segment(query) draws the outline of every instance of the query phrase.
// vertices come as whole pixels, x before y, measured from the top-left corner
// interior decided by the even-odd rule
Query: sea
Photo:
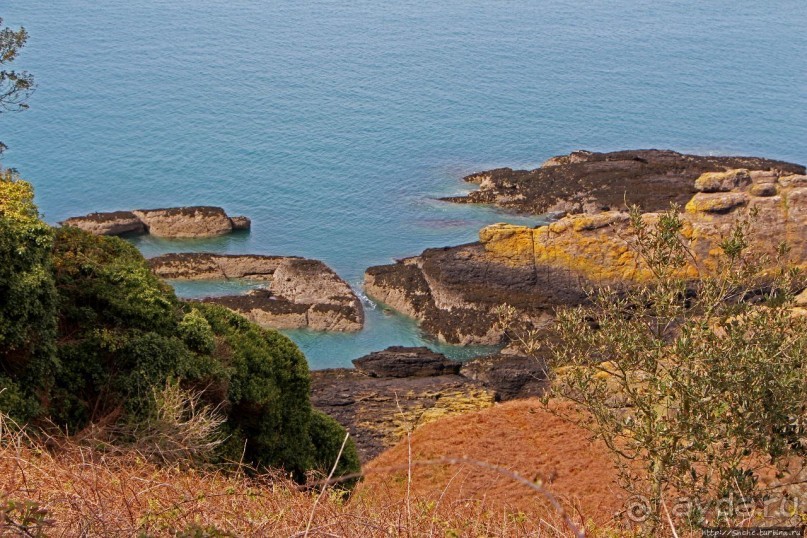
[[[364,269],[420,253],[423,249],[474,241],[482,225],[503,221],[538,225],[542,217],[519,217],[487,207],[450,204],[437,199],[471,190],[461,179],[469,173],[494,167],[533,168],[549,157],[579,149],[603,151],[633,148],[665,148],[702,154],[745,154],[807,163],[807,1],[803,0],[225,0],[1,0],[0,15],[6,25],[26,27],[31,38],[13,67],[33,72],[38,85],[26,112],[0,114],[0,139],[10,147],[1,160],[35,185],[39,207],[48,223],[96,211],[192,205],[216,205],[252,219],[253,231],[210,240],[170,241],[146,237],[134,241],[146,256],[181,250],[304,256],[324,260],[361,294]],[[461,359],[488,352],[490,348],[442,346],[423,335],[415,323],[364,297],[367,327],[355,335],[288,331],[314,368],[350,366],[351,359],[391,345],[425,345]],[[238,282],[173,283],[183,297],[246,292],[251,284]]]

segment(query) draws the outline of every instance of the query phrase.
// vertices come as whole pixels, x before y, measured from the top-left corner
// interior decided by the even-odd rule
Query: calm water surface
[[[533,167],[549,156],[581,148],[599,150],[657,147],[712,154],[753,154],[807,163],[807,3],[802,0],[670,0],[399,1],[131,0],[119,3],[82,0],[3,0],[0,13],[10,25],[25,25],[32,36],[18,65],[34,72],[40,85],[28,112],[1,117],[0,138],[11,147],[4,160],[36,185],[39,205],[50,223],[93,211],[195,204],[219,205],[253,219],[253,233],[206,241],[176,242],[145,238],[136,242],[146,255],[185,250],[300,255],[324,260],[359,290],[363,269],[436,246],[473,241],[481,225],[512,218],[490,209],[442,204],[433,198],[468,190],[459,179],[466,173],[495,166]],[[352,358],[388,345],[425,343],[414,323],[368,304],[367,329],[353,336],[290,331],[315,368],[347,365]],[[234,283],[178,283],[179,294],[197,296],[243,289]],[[450,349],[460,355],[481,351]]]

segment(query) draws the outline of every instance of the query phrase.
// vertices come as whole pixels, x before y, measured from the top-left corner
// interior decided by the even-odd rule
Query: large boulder
[[[235,230],[249,230],[251,223],[247,217],[229,217],[222,208],[207,206],[190,206],[158,209],[143,209],[90,214],[82,217],[73,217],[64,221],[61,225],[76,227],[95,235],[133,235],[150,234],[158,237],[171,238],[198,238],[213,237],[230,233]]]
[[[149,234],[157,237],[174,238],[190,238],[213,237],[230,233],[232,229],[232,222],[223,209],[219,207],[200,206],[196,207],[188,207],[142,210],[136,210],[132,213],[143,222]]]
[[[518,212],[535,214],[593,212],[624,209],[626,205],[637,204],[645,211],[662,211],[674,203],[683,206],[698,189],[708,192],[729,190],[748,182],[749,171],[775,172],[781,174],[806,174],[803,166],[780,161],[750,157],[722,157],[687,155],[671,151],[657,150],[628,150],[608,153],[580,151],[550,159],[536,170],[515,170],[503,168],[475,173],[464,178],[467,182],[479,185],[479,189],[465,196],[444,198],[452,202],[492,204]],[[694,181],[706,173],[721,173],[739,169],[743,172],[731,172],[732,177],[704,177],[698,184]]]
[[[411,377],[427,377],[459,373],[461,363],[448,359],[444,355],[432,351],[426,347],[411,347],[393,346],[381,351],[372,353],[352,361],[355,368],[361,372],[371,377],[394,377],[398,378]]]

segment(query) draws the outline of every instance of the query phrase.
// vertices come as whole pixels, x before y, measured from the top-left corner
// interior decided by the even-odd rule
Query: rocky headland
[[[354,369],[343,368],[312,371],[312,405],[333,417],[351,432],[363,461],[367,461],[396,443],[414,428],[441,418],[492,406],[495,402],[541,395],[548,384],[543,361],[531,357],[498,354],[461,363],[449,359],[424,347],[392,347],[354,360]]]
[[[483,173],[472,177],[491,176],[481,190],[462,201],[479,201],[541,214],[551,211],[574,212],[544,226],[534,227],[497,224],[481,229],[478,243],[426,250],[421,255],[366,270],[365,285],[369,295],[419,321],[424,331],[443,341],[460,344],[499,343],[504,333],[496,326],[498,306],[506,303],[514,307],[520,320],[538,330],[550,326],[555,307],[580,304],[587,300],[586,289],[601,285],[623,286],[646,278],[627,232],[629,218],[624,204],[640,203],[645,210],[642,219],[653,224],[671,203],[681,203],[682,233],[695,256],[684,272],[692,279],[715,270],[720,254],[719,242],[726,237],[739,218],[753,215],[749,234],[750,252],[759,260],[772,264],[780,242],[788,242],[792,264],[807,264],[807,178],[804,166],[749,157],[696,157],[673,152],[652,150],[603,154],[580,152],[551,159],[538,171],[517,173],[517,182],[509,172]],[[516,198],[496,201],[494,194],[505,183]]]
[[[223,305],[264,327],[279,329],[305,328],[324,331],[358,331],[363,327],[364,315],[361,301],[347,283],[323,262],[297,257],[253,255],[229,255],[209,253],[173,253],[151,258],[148,263],[155,274],[165,279],[182,280],[214,280],[247,279],[266,282],[266,287],[253,290],[245,295],[211,297],[203,300]]]
[[[528,214],[599,212],[605,210],[619,210],[635,203],[648,212],[665,210],[672,202],[684,206],[695,193],[694,180],[705,173],[736,169],[775,171],[781,174],[805,174],[805,167],[791,163],[754,157],[721,157],[688,155],[666,150],[628,150],[606,153],[576,151],[566,155],[550,158],[536,170],[515,170],[504,168],[475,173],[464,178],[467,182],[479,185],[479,189],[465,196],[443,198],[451,202],[492,204],[506,209]]]
[[[147,234],[164,238],[202,238],[220,236],[239,230],[249,230],[251,226],[250,218],[242,216],[229,217],[221,207],[201,206],[183,207],[92,213],[85,216],[69,218],[60,224],[75,227],[96,235],[142,235]]]

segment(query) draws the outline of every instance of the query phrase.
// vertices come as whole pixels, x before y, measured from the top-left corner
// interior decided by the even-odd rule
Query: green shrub
[[[30,425],[52,423],[73,434],[92,424],[105,426],[112,432],[143,432],[159,413],[154,394],[172,380],[178,380],[177,389],[198,396],[200,403],[226,415],[221,434],[226,437],[215,457],[220,461],[242,461],[260,470],[269,467],[284,469],[301,481],[308,471],[333,455],[333,442],[345,434],[340,425],[313,413],[309,399],[309,373],[306,359],[292,341],[273,330],[263,329],[222,307],[208,304],[189,304],[178,300],[170,287],[152,273],[137,248],[119,238],[94,236],[73,227],[52,229],[39,219],[30,185],[5,172],[0,178],[0,369],[0,410]],[[359,463],[351,444],[341,467],[354,471]]]
[[[310,429],[310,435],[315,449],[314,464],[314,469],[327,477],[339,456],[339,462],[334,473],[335,477],[345,476],[359,473],[361,469],[360,459],[353,439],[349,438],[340,457],[339,452],[346,434],[344,428],[330,416],[315,409],[313,414]],[[351,488],[358,482],[358,477],[340,483],[340,487]]]
[[[39,219],[38,211],[33,201],[33,190],[30,184],[21,180],[12,171],[0,171],[0,370],[18,381],[17,389],[5,383],[0,387],[15,393],[16,404],[11,409],[15,420],[26,421],[35,413],[39,399],[32,388],[42,389],[46,387],[55,364],[56,310],[56,293],[51,269],[50,254],[53,238],[52,229]]]

